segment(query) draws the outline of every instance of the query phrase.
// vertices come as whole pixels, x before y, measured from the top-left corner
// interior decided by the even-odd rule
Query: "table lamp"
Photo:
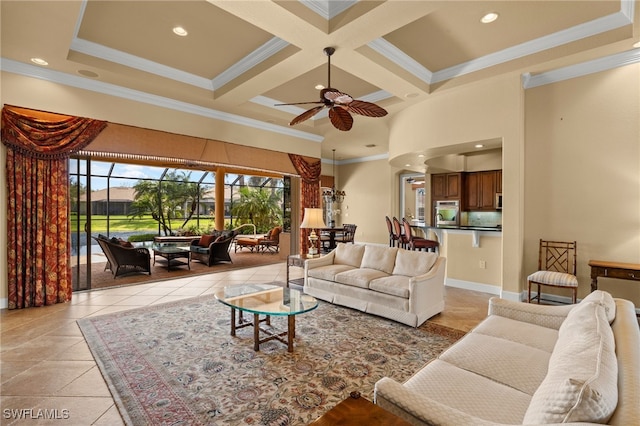
[[[303,221],[299,228],[307,229],[311,229],[311,233],[308,237],[310,244],[307,256],[310,258],[319,256],[319,251],[317,246],[318,236],[314,230],[327,227],[323,219],[323,210],[319,208],[305,208]]]

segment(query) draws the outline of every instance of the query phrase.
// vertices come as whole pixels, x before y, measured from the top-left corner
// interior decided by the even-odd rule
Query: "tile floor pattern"
[[[20,310],[0,310],[0,424],[39,425],[50,424],[115,426],[123,423],[106,384],[76,323],[77,319],[213,293],[215,289],[226,285],[256,282],[286,281],[286,264],[278,264],[115,288],[75,293],[70,303]],[[429,321],[467,331],[486,316],[490,294],[452,288],[446,288],[446,310]],[[42,410],[47,410],[48,415],[58,416],[58,420],[34,419]],[[302,277],[302,268],[291,267],[291,279]],[[21,413],[24,418],[15,420]],[[68,416],[67,422],[59,420]],[[11,409],[22,411],[12,413]]]

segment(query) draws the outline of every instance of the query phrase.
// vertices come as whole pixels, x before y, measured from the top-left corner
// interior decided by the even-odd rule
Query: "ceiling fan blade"
[[[322,104],[325,102],[319,101],[310,101],[308,102],[287,103],[282,103],[274,104],[274,106],[282,106],[295,105],[314,104]]]
[[[348,104],[354,100],[350,95],[331,88],[322,90],[321,96],[330,101],[335,103],[344,105]]]
[[[320,105],[322,106],[317,106],[310,109],[299,115],[292,120],[289,124],[291,126],[295,125],[306,120],[310,118],[320,111],[320,110],[324,108],[324,105]]]
[[[345,108],[340,106],[330,107],[329,113],[329,117],[332,124],[339,130],[343,131],[347,131],[351,129],[353,124],[353,118]]]
[[[387,111],[377,105],[370,102],[362,101],[358,100],[354,100],[345,107],[352,112],[361,115],[371,117],[382,117],[387,115]]]

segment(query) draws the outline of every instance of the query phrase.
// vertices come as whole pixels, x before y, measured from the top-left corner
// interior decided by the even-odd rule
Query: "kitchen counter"
[[[470,226],[463,225],[459,226],[444,226],[432,227],[432,229],[441,230],[460,230],[479,231],[498,232],[502,232],[501,226],[496,226],[492,227],[486,226]]]

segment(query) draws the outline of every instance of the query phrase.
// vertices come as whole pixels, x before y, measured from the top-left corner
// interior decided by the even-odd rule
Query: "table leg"
[[[231,336],[235,336],[236,334],[236,321],[235,308],[231,308]]]
[[[254,320],[253,324],[254,330],[254,351],[259,351],[259,334],[260,330],[259,325],[259,314],[254,314]]]
[[[288,318],[288,330],[287,335],[288,341],[287,339],[288,347],[288,352],[293,352],[293,340],[295,336],[295,315],[289,315]]]

